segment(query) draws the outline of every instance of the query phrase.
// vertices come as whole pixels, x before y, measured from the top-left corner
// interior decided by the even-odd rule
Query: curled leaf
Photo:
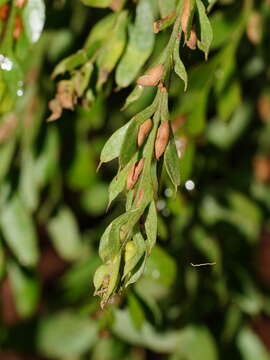
[[[164,68],[162,64],[159,64],[155,66],[147,71],[146,74],[138,78],[137,83],[137,84],[142,86],[145,87],[151,86],[155,86],[159,83],[162,78],[164,70]]]
[[[152,121],[151,119],[147,119],[142,125],[140,125],[138,133],[137,142],[138,147],[141,147],[149,133],[152,127]]]
[[[155,142],[155,156],[157,160],[162,156],[165,151],[166,148],[169,140],[170,129],[169,126],[169,121],[163,121],[159,127],[158,129],[157,136]]]

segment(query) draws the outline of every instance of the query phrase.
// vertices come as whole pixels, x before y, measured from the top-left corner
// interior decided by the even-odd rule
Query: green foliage
[[[270,145],[269,35],[267,31],[270,17],[269,1],[235,0],[81,0],[74,1],[0,0],[0,296],[0,357],[62,359],[127,360],[166,359],[170,360],[269,359],[269,275]]]

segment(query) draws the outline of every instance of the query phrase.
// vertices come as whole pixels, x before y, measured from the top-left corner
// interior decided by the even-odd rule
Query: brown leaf
[[[18,121],[17,117],[13,114],[9,114],[5,117],[3,117],[3,120],[0,126],[0,143],[4,143],[3,142],[8,140],[12,134],[13,134],[17,127]]]
[[[155,34],[159,33],[159,32],[161,29],[164,23],[168,22],[170,20],[175,17],[176,13],[174,10],[171,14],[169,14],[165,17],[154,22],[153,27],[153,31]]]
[[[166,148],[169,140],[169,136],[170,130],[169,125],[169,121],[165,121],[163,122],[162,122],[158,129],[157,135],[155,143],[155,155],[157,160],[162,156],[165,151]]]
[[[129,190],[133,188],[137,181],[143,169],[144,165],[144,159],[142,158],[133,165],[130,170],[129,173],[127,180],[127,189]]]
[[[23,24],[20,16],[18,15],[16,15],[15,22],[15,26],[13,32],[13,36],[14,40],[18,40],[21,33],[22,33],[23,29]]]
[[[270,96],[265,94],[260,96],[257,103],[257,109],[260,117],[262,121],[266,122],[270,122]]]
[[[62,108],[58,99],[56,98],[50,101],[48,106],[51,111],[52,112],[50,116],[47,120],[49,122],[54,121],[60,118],[62,114]]]
[[[73,110],[74,108],[74,106],[77,102],[77,98],[74,91],[73,87],[70,81],[66,81],[64,80],[65,81],[60,81],[58,84],[56,97],[58,100],[62,108],[67,109]]]
[[[267,184],[270,183],[270,157],[262,156],[256,156],[253,163],[254,167],[254,169],[255,177],[258,182]]]
[[[181,18],[181,25],[182,31],[186,34],[188,26],[189,19],[191,8],[190,0],[184,0],[183,4],[183,8]]]
[[[260,43],[262,36],[262,17],[260,13],[255,11],[250,15],[247,25],[247,36],[250,41],[254,44],[256,45]]]
[[[152,121],[151,119],[147,119],[139,128],[137,140],[137,144],[139,148],[144,142],[150,131],[152,127]]]
[[[197,36],[196,31],[194,25],[191,30],[189,39],[186,41],[186,45],[191,49],[194,50],[196,49],[197,41]]]
[[[151,86],[155,86],[158,84],[162,77],[163,76],[164,68],[162,64],[159,64],[148,70],[145,75],[142,76],[137,79],[137,84],[146,87]]]
[[[0,8],[0,20],[4,21],[7,20],[9,14],[10,6],[11,5],[6,4],[4,6],[3,4]]]

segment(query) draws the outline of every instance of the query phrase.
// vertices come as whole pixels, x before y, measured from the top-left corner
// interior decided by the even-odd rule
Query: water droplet
[[[152,276],[154,279],[158,279],[160,277],[160,273],[159,270],[156,269],[152,271]]]
[[[157,203],[157,208],[159,211],[164,209],[166,205],[166,202],[163,200],[158,200]]]
[[[3,56],[5,55],[0,54],[0,66],[2,70],[9,71],[11,70],[13,66],[13,62],[7,57]]]
[[[168,188],[166,188],[164,192],[164,193],[166,197],[170,197],[174,194],[173,193],[172,189]]]
[[[171,213],[169,209],[168,208],[164,208],[166,209],[163,209],[162,214],[164,217],[169,217],[170,213]]]
[[[18,89],[17,92],[17,96],[19,96],[19,97],[23,95],[24,93],[25,92],[21,89]]]
[[[187,180],[185,183],[185,188],[189,191],[190,191],[194,190],[195,186],[195,183],[191,180]]]

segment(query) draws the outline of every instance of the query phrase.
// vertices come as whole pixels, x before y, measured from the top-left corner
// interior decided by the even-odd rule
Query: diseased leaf
[[[153,49],[154,41],[154,36],[153,32],[152,27],[154,20],[153,12],[152,7],[151,0],[141,0],[137,6],[136,11],[136,18],[134,26],[130,28],[128,45],[125,53],[118,66],[116,70],[116,82],[118,86],[122,87],[126,87],[131,84],[132,81],[134,81],[140,70],[150,55]]]
[[[7,202],[2,208],[0,212],[0,218],[1,230],[3,234],[4,239],[17,258],[20,263],[25,266],[30,267],[36,265],[39,257],[39,251],[37,245],[37,240],[36,233],[32,219],[30,215],[25,208],[22,203],[19,197],[16,194],[12,199]]]
[[[199,16],[200,28],[200,39],[198,42],[198,47],[205,53],[205,57],[207,60],[210,48],[213,38],[213,34],[211,25],[209,20],[206,14],[206,10],[202,1],[200,0],[196,0],[196,3]]]
[[[150,253],[156,242],[157,234],[157,215],[156,206],[154,201],[152,201],[149,207],[148,212],[145,223],[145,229],[147,237],[147,241],[148,251]]]

